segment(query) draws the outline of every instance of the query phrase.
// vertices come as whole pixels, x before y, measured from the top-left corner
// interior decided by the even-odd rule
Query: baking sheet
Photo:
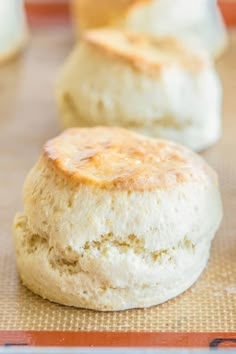
[[[224,220],[213,244],[209,265],[199,280],[191,289],[175,299],[156,307],[112,313],[103,313],[66,307],[51,303],[33,294],[21,285],[17,274],[13,250],[11,225],[15,213],[22,209],[21,194],[24,178],[39,156],[41,147],[46,140],[58,134],[57,112],[54,97],[55,81],[58,69],[72,45],[72,35],[68,29],[59,27],[34,30],[32,40],[22,59],[0,68],[0,220],[1,224],[0,233],[0,331],[44,331],[117,332],[187,333],[192,332],[202,333],[213,332],[236,333],[236,133],[236,29],[230,32],[230,48],[217,65],[224,84],[224,96],[223,119],[224,133],[220,142],[202,154],[219,173],[224,207]]]

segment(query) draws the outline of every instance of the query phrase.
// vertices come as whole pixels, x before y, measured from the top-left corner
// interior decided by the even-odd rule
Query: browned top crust
[[[192,182],[204,182],[210,178],[216,180],[215,174],[211,169],[200,157],[187,149],[174,143],[168,141],[151,139],[121,128],[101,127],[94,128],[74,128],[66,131],[57,137],[47,142],[43,151],[43,157],[52,162],[56,169],[61,172],[68,178],[79,184],[93,185],[98,187],[112,189],[132,191],[139,191],[172,188],[185,183]]]
[[[80,28],[84,29],[89,28],[93,28],[109,26],[123,16],[128,12],[134,7],[140,4],[150,2],[153,0],[73,0],[73,11],[75,19],[79,21]]]
[[[119,31],[111,29],[101,29],[85,32],[82,36],[81,41],[94,48],[102,52],[106,55],[110,55],[128,63],[141,71],[157,74],[168,66],[175,65],[179,66],[190,72],[197,73],[203,69],[206,65],[206,58],[203,56],[195,53],[175,38],[171,37],[154,37],[143,34],[124,31]]]

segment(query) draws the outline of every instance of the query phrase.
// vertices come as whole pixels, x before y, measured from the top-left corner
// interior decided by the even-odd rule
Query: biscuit
[[[226,31],[222,17],[215,0],[150,0],[74,0],[72,10],[79,34],[84,30],[102,27],[110,27],[135,31],[159,36],[166,35],[175,36],[181,40],[189,42],[194,46],[199,46],[205,48],[212,56],[217,57],[222,53],[227,45],[227,36]]]
[[[107,125],[112,126],[122,126],[153,137],[159,137],[176,141],[195,150],[201,150],[215,143],[221,135],[221,103],[222,95],[220,81],[210,59],[202,51],[197,53],[174,38],[168,37],[156,38],[140,34],[107,29],[87,32],[82,37],[79,43],[69,57],[61,71],[57,84],[56,95],[63,127]]]
[[[15,57],[21,50],[25,45],[27,41],[28,37],[28,33],[25,19],[23,11],[23,5],[22,1],[1,1],[0,4],[0,64],[4,63],[9,60]]]
[[[15,216],[14,224],[14,240],[19,274],[24,284],[34,292],[49,300],[67,305],[103,311],[112,311],[146,307],[162,303],[180,294],[193,284],[206,266],[212,239],[219,226],[222,214],[220,193],[216,174],[201,158],[185,148],[172,142],[151,139],[121,128],[96,127],[98,128],[78,128],[70,129],[46,144],[38,161],[27,177],[24,187],[24,212]]]

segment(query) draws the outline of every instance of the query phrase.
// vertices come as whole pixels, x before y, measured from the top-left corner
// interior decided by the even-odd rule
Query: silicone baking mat
[[[59,132],[54,94],[55,81],[58,70],[73,43],[72,36],[67,28],[39,28],[32,33],[32,41],[21,59],[0,68],[0,216],[1,220],[0,237],[0,344],[39,345],[48,345],[143,346],[195,346],[222,345],[235,346],[236,327],[236,116],[236,30],[230,30],[230,48],[217,65],[223,81],[224,91],[223,125],[224,133],[220,142],[202,154],[219,173],[224,207],[224,219],[220,229],[213,243],[211,257],[207,268],[199,280],[191,289],[175,299],[160,306],[150,308],[111,313],[103,313],[66,307],[51,303],[33,294],[21,285],[17,274],[13,250],[11,226],[14,215],[17,211],[22,209],[21,192],[25,176],[36,160],[45,141]]]

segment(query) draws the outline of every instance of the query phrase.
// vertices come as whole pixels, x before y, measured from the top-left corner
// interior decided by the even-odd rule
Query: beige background
[[[33,330],[134,331],[236,331],[236,31],[231,32],[231,47],[218,65],[225,91],[224,98],[224,134],[221,141],[203,154],[206,158],[219,173],[224,203],[224,220],[220,230],[213,244],[212,253],[208,267],[196,285],[179,297],[160,306],[144,310],[135,310],[113,313],[102,313],[65,307],[50,303],[34,295],[20,284],[16,271],[12,243],[11,225],[14,214],[21,209],[21,192],[24,179],[28,171],[38,157],[42,145],[47,139],[56,135],[58,131],[57,115],[53,93],[57,71],[72,44],[71,34],[62,29],[39,30],[33,34],[33,38],[24,56],[19,60],[0,68],[0,246],[0,330]]]

